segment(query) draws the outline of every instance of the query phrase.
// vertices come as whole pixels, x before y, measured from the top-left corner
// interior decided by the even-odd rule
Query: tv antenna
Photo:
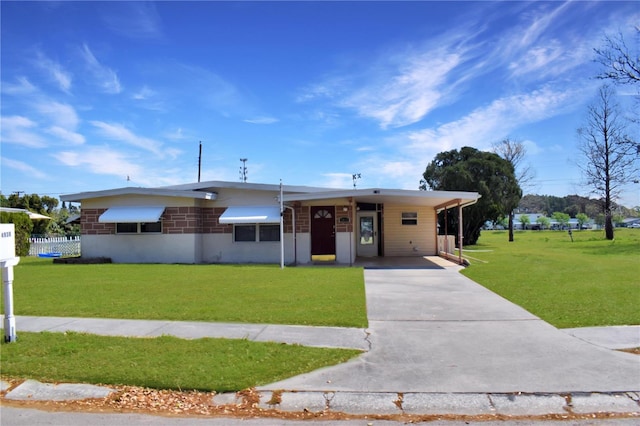
[[[247,158],[240,158],[241,163],[242,161],[242,166],[240,166],[240,172],[239,170],[240,176],[240,181],[246,183],[247,181],[247,175],[248,171],[246,166]]]
[[[356,174],[352,174],[353,184],[353,188],[356,189],[356,181],[361,178],[361,174],[359,173],[354,173]]]

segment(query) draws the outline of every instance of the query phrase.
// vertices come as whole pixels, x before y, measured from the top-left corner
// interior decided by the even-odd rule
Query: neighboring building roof
[[[16,208],[0,207],[0,211],[11,213],[24,213],[28,215],[31,220],[51,220],[52,218],[47,216],[24,209]]]

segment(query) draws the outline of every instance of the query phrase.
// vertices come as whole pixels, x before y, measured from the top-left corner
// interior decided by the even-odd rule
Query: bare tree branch
[[[640,59],[638,53],[630,53],[623,36],[621,32],[617,36],[613,37],[607,35],[604,39],[604,47],[594,49],[597,56],[595,60],[605,66],[605,70],[596,77],[600,79],[608,79],[620,84],[631,84],[635,85],[640,83]],[[636,27],[637,34],[640,36],[640,27]]]

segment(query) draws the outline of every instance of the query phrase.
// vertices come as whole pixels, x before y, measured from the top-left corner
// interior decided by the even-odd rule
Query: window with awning
[[[159,222],[165,208],[164,206],[120,206],[118,207],[110,207],[99,217],[98,222],[103,223],[154,223]]]
[[[280,224],[280,208],[277,206],[238,206],[236,207],[228,207],[218,220],[220,224]]]

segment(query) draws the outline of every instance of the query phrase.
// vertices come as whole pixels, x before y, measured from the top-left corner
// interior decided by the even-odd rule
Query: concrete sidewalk
[[[45,317],[25,316],[16,316],[16,325],[18,340],[20,331],[35,332],[64,332],[69,331],[109,336],[144,337],[155,337],[167,335],[188,339],[205,338],[218,338],[243,339],[259,342],[275,342],[317,347],[350,348],[368,350],[367,333],[365,329],[351,328],[262,324],[193,322],[157,320],[130,320],[95,318]]]

